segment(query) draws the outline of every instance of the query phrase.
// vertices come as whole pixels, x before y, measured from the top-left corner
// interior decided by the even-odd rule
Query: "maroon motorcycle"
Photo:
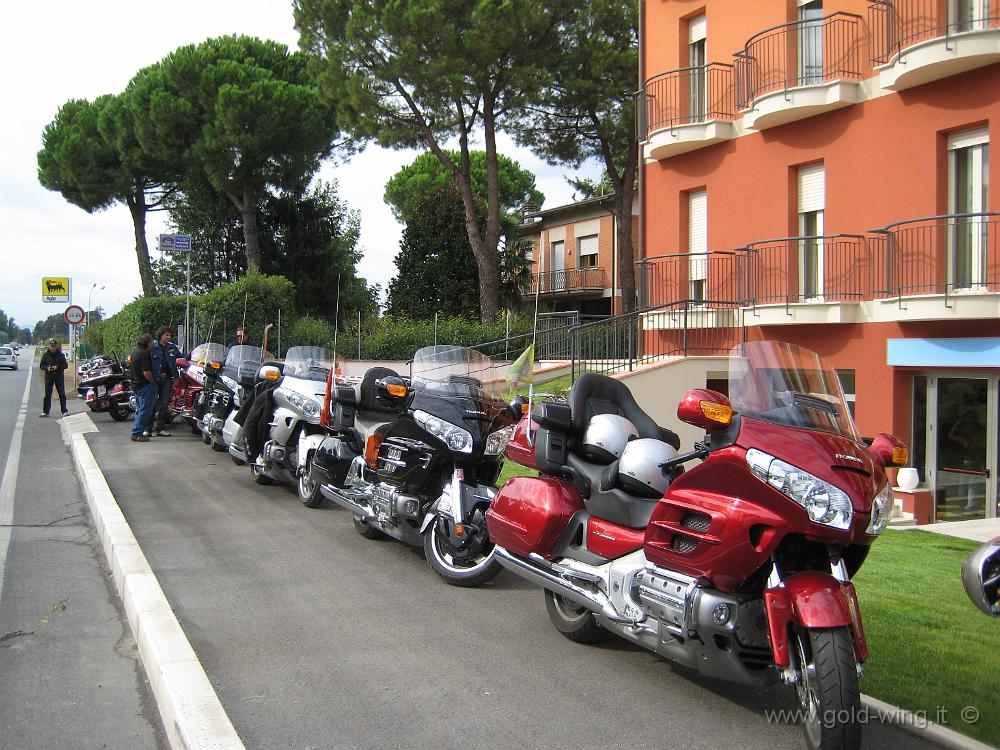
[[[180,358],[176,360],[178,377],[174,379],[169,408],[168,421],[172,423],[178,418],[182,419],[190,428],[193,434],[200,434],[198,406],[205,384],[204,365],[208,362],[225,361],[227,347],[217,343],[205,343],[194,348],[188,359]]]
[[[547,612],[554,626],[572,641],[591,642],[610,632],[708,676],[755,686],[783,681],[796,689],[809,748],[856,748],[860,746],[861,714],[859,679],[868,651],[852,578],[888,522],[892,499],[885,467],[906,464],[908,452],[897,439],[882,433],[869,444],[859,436],[836,375],[814,352],[779,342],[752,342],[736,348],[731,359],[729,396],[702,388],[687,392],[678,408],[678,419],[707,431],[706,439],[680,454],[678,441],[643,412],[623,383],[601,375],[586,373],[575,383],[567,405],[543,403],[519,423],[507,449],[509,459],[538,470],[540,476],[511,478],[494,499],[485,519],[500,564],[544,588]]]
[[[135,410],[132,395],[130,380],[123,362],[117,358],[103,357],[92,361],[94,365],[81,375],[78,389],[83,399],[92,413],[106,412],[116,421],[124,421],[131,418]]]

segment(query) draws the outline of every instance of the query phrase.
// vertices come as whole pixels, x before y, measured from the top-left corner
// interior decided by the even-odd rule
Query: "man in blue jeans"
[[[151,350],[153,338],[148,334],[144,334],[138,339],[137,348],[131,352],[130,376],[132,389],[136,398],[137,406],[131,440],[137,442],[148,442],[150,438],[143,434],[150,420],[152,409],[156,396],[156,386],[152,371]]]
[[[144,434],[148,437],[152,433],[160,437],[170,437],[170,433],[166,430],[166,421],[169,414],[174,381],[179,375],[175,360],[191,356],[182,352],[172,341],[173,331],[169,326],[162,326],[156,331],[151,353],[152,371],[157,392],[156,403],[150,415],[150,422]],[[152,423],[155,416],[155,427]]]

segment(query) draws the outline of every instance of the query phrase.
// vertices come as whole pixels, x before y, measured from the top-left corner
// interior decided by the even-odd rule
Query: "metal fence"
[[[470,347],[479,351],[496,361],[510,361],[517,358],[535,340],[535,361],[545,360],[568,361],[573,358],[571,329],[585,321],[602,320],[607,316],[584,315],[574,311],[567,312],[539,313],[536,333],[529,332],[491,341],[475,344]]]
[[[715,300],[743,300],[747,298],[746,276],[746,254],[738,251],[712,251],[701,253],[680,253],[651,256],[636,262],[636,282],[640,306],[645,309],[685,299],[696,300],[702,305],[713,304]]]
[[[1000,291],[1000,254],[998,250],[998,228],[1000,212],[985,212],[941,215],[901,221],[872,231],[872,269],[875,296],[883,298],[900,297],[916,294],[957,294]]]
[[[734,346],[746,340],[741,302],[715,300],[710,308],[701,300],[680,300],[576,326],[570,329],[573,353],[571,371],[571,381],[584,372],[611,373],[634,370],[637,366],[680,356],[726,356]]]
[[[943,0],[873,0],[868,10],[869,24],[872,39],[871,60],[874,65],[884,65],[906,48],[931,39],[953,36],[957,34],[986,30],[1000,26],[1000,2],[996,0],[969,0],[954,2]]]
[[[736,54],[737,103],[740,109],[749,109],[755,100],[767,94],[802,86],[817,85],[840,79],[861,79],[865,72],[862,51],[866,44],[861,17],[855,14],[838,12],[822,18],[794,21],[769,28],[754,35],[747,42],[743,50]]]
[[[647,141],[649,133],[658,130],[714,120],[734,120],[739,114],[736,104],[736,90],[732,64],[712,63],[707,65],[684,68],[660,74],[646,81],[639,94],[638,121],[638,136],[640,141]]]

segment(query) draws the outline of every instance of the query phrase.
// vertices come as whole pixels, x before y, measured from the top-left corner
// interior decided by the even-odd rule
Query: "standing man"
[[[143,434],[149,422],[152,408],[156,395],[156,383],[152,372],[151,351],[153,338],[148,334],[143,334],[138,340],[136,349],[132,350],[131,357],[130,376],[132,389],[137,401],[137,406],[131,440],[137,442],[149,442],[149,437]]]
[[[173,387],[173,380],[178,377],[176,360],[187,356],[172,342],[173,330],[167,326],[162,326],[155,332],[155,338],[151,351],[152,372],[157,389],[157,404],[154,410],[155,418],[155,435],[161,437],[170,437],[170,433],[165,429]],[[144,433],[149,436],[150,428]]]
[[[48,347],[41,357],[40,368],[44,374],[45,382],[45,393],[43,401],[43,410],[39,417],[48,417],[51,406],[51,401],[53,386],[56,388],[60,401],[62,416],[68,416],[67,403],[64,382],[64,372],[68,367],[68,363],[56,339],[48,340]]]

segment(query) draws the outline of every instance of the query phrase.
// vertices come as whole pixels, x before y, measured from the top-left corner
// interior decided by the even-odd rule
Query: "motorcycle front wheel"
[[[801,630],[795,634],[795,656],[799,679],[794,687],[803,713],[803,727],[808,747],[812,750],[857,750],[861,744],[861,724],[858,720],[861,708],[860,691],[853,641],[848,627]]]
[[[255,483],[259,485],[265,486],[274,484],[274,479],[263,472],[263,469],[256,463],[251,463],[251,470]]]
[[[503,569],[494,554],[495,546],[487,538],[478,550],[466,557],[459,556],[450,543],[447,533],[442,527],[443,522],[437,518],[423,536],[423,545],[426,559],[434,571],[449,584],[464,587],[474,587],[479,586],[493,579]]]
[[[567,638],[577,643],[594,643],[603,639],[604,632],[591,611],[564,598],[546,589],[544,593],[547,612],[553,625]]]
[[[297,488],[299,499],[305,507],[312,508],[316,508],[320,506],[324,503],[325,499],[320,490],[320,482],[312,477],[312,458],[307,460],[306,465],[299,474],[297,484]]]

